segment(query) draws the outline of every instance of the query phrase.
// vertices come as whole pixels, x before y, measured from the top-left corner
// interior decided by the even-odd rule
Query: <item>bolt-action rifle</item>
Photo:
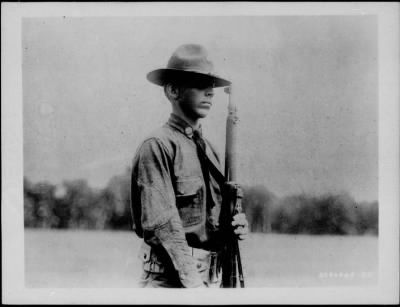
[[[243,197],[241,188],[236,182],[236,136],[238,119],[236,106],[232,98],[232,86],[225,88],[225,92],[229,95],[228,113],[226,125],[226,137],[225,160],[225,182],[223,188],[223,199],[221,211],[221,217],[220,224],[225,244],[221,253],[220,264],[222,271],[222,288],[236,288],[238,279],[240,283],[240,287],[244,289],[244,280],[238,240],[233,228],[231,224],[233,215],[242,212],[242,206],[241,202]]]

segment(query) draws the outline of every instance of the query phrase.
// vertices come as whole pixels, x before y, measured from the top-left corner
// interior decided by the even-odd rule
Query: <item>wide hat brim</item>
[[[201,84],[212,84],[212,87],[223,87],[231,85],[231,82],[218,76],[214,74],[208,73],[209,74],[193,71],[182,70],[167,68],[157,69],[152,71],[147,74],[147,79],[151,82],[159,86],[163,86],[168,83],[172,82],[180,84],[188,84],[192,85]]]

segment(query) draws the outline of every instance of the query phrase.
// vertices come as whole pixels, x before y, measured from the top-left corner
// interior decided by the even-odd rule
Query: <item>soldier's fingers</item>
[[[240,225],[241,226],[248,226],[248,222],[245,215],[241,215],[237,214],[239,215],[235,215],[234,220],[232,222],[232,226]]]
[[[233,220],[237,220],[246,219],[246,217],[244,213],[239,213],[233,216]]]
[[[248,223],[246,222],[232,222],[232,226],[235,228],[241,227],[246,228],[248,228]]]
[[[247,238],[248,234],[248,228],[246,227],[237,227],[234,231],[234,233],[238,236],[236,237],[240,240],[243,240]]]
[[[243,227],[239,226],[240,227],[237,227],[234,231],[235,234],[240,235],[244,235],[248,233],[248,229],[247,227]]]

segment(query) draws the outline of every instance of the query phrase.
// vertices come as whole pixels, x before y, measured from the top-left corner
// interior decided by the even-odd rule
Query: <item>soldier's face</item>
[[[212,103],[212,99],[214,95],[214,90],[212,86],[203,86],[198,88],[196,87],[185,88],[181,88],[180,97],[178,102],[179,106],[185,115],[194,120],[206,117],[211,109]]]

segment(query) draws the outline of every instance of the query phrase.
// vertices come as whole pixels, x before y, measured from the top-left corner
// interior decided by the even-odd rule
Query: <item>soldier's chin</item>
[[[199,118],[204,118],[208,115],[209,111],[209,109],[205,109],[206,108],[202,109],[196,111],[198,112],[196,112]]]

